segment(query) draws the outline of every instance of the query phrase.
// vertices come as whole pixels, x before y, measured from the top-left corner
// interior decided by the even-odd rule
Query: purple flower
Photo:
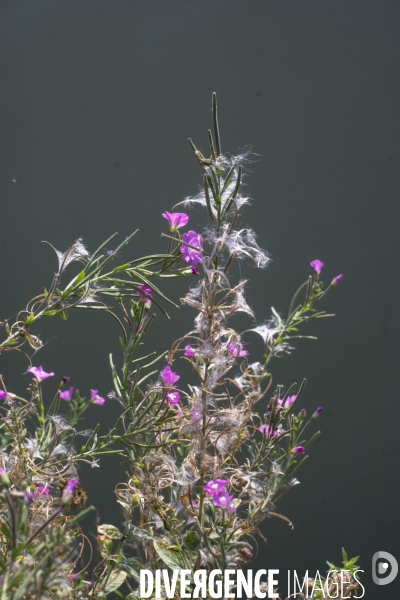
[[[7,396],[6,392],[5,392],[2,390],[0,390],[0,401],[1,401],[5,400]]]
[[[189,413],[190,418],[196,422],[200,421],[202,418],[202,413],[198,411],[192,410]]]
[[[67,383],[70,379],[71,378],[67,376],[63,376],[62,380],[63,384]]]
[[[343,274],[340,274],[336,276],[333,280],[331,284],[333,286],[338,284],[343,278]]]
[[[258,426],[258,431],[265,434],[268,438],[269,437],[272,435],[274,437],[280,434],[282,430],[281,429],[273,430],[270,426],[266,424],[262,424],[259,428]]]
[[[173,384],[180,379],[180,376],[176,373],[172,371],[171,367],[168,364],[160,373],[160,375],[164,385],[165,386],[169,388],[173,387]]]
[[[64,504],[68,504],[71,502],[75,488],[79,483],[79,480],[74,479],[70,479],[65,486],[62,495],[62,503]]]
[[[70,387],[69,389],[64,391],[60,391],[60,395],[59,393],[60,399],[67,401],[70,401],[72,397],[74,391],[74,387]]]
[[[44,380],[49,377],[54,376],[54,372],[52,372],[48,373],[43,370],[42,366],[37,367],[31,366],[33,367],[28,368],[28,372],[32,373],[34,375],[38,382],[42,382]]]
[[[90,389],[91,398],[94,404],[101,405],[102,405],[105,403],[105,399],[102,397],[98,395],[98,390],[92,389]]]
[[[166,398],[168,402],[171,406],[178,404],[180,400],[180,393],[177,391],[171,391],[173,392],[169,392],[166,394]]]
[[[192,267],[192,269],[191,270],[193,275],[198,275],[198,269],[196,267]]]
[[[185,349],[184,356],[190,357],[195,355],[195,349],[190,345],[186,345],[184,349]]]
[[[324,266],[324,263],[318,259],[316,259],[311,262],[310,261],[310,266],[314,269],[314,273],[317,274],[319,274]]]
[[[228,492],[224,491],[219,493],[218,493],[213,496],[213,502],[214,506],[224,509],[229,508],[230,512],[234,512],[236,510],[235,508],[231,503],[233,496],[228,494]]]
[[[240,357],[248,355],[248,351],[247,351],[243,349],[243,345],[240,343],[231,343],[229,344],[228,345],[228,349],[231,355],[236,358],[236,357]]]
[[[33,495],[35,499],[44,495],[45,495],[49,494],[50,490],[50,488],[46,485],[42,485],[44,486],[38,486],[35,490],[34,494]]]
[[[184,213],[179,213],[177,212],[173,213],[166,212],[161,215],[168,220],[171,232],[174,232],[183,227],[186,226],[189,220],[189,216]]]
[[[217,480],[210,480],[204,487],[204,491],[209,494],[215,496],[213,495],[219,494],[224,491],[226,486],[228,482],[225,480],[219,479],[215,479]]]
[[[183,260],[187,263],[191,264],[192,267],[202,262],[201,255],[200,251],[203,249],[203,239],[201,235],[192,230],[182,235],[182,241],[188,244],[193,247],[190,247],[182,244],[180,248]]]
[[[141,285],[138,289],[138,294],[140,301],[144,302],[146,308],[149,308],[151,305],[151,299],[147,297],[148,296],[152,297],[152,289],[145,285]],[[139,292],[140,289],[144,293]]]
[[[30,506],[33,502],[35,498],[34,494],[31,492],[27,490],[23,493],[23,500],[27,506]]]
[[[297,454],[303,453],[305,451],[305,447],[303,446],[298,446],[292,449],[292,453]]]
[[[290,395],[292,396],[288,396],[283,405],[283,399],[278,399],[278,404],[284,408],[289,408],[295,401],[297,397],[297,395]]]

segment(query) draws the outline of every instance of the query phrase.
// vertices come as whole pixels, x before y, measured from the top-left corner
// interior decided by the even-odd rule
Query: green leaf
[[[164,542],[160,542],[154,541],[154,547],[158,555],[165,564],[171,569],[185,569],[186,567],[182,551],[176,546],[170,546]]]
[[[130,267],[130,263],[126,263],[126,264],[121,265],[113,269],[113,273],[126,270]]]
[[[342,546],[342,554],[343,562],[347,562],[348,560],[348,556],[344,548]]]
[[[184,539],[184,543],[187,548],[191,551],[196,551],[199,546],[200,542],[200,538],[198,533],[195,531],[189,531],[186,535]]]
[[[48,310],[43,312],[43,316],[55,316],[53,315],[57,314],[57,310]]]
[[[72,282],[71,282],[69,287],[73,285],[75,286],[79,284],[85,277],[85,271],[81,271]]]
[[[60,313],[61,318],[65,321],[67,320],[67,315],[66,311],[62,310]]]
[[[114,569],[111,573],[109,577],[108,581],[103,591],[107,594],[116,590],[123,584],[127,576],[126,572],[122,571],[118,569]]]
[[[127,573],[128,576],[138,579],[140,578],[140,571],[145,568],[139,561],[133,558],[126,558],[124,557],[122,561],[118,563],[118,567],[122,570]]]
[[[212,503],[205,501],[203,507],[204,513],[213,524],[215,521],[215,511],[214,507]]]
[[[112,525],[104,524],[105,525],[100,525],[97,527],[98,533],[102,536],[109,537],[107,538],[119,540],[123,537],[122,533],[118,530],[118,528]]]
[[[127,533],[127,539],[128,541],[132,541],[136,538],[138,538],[144,540],[153,540],[153,536],[152,536],[144,529],[140,529],[140,528],[133,525],[130,525],[129,529]]]
[[[35,319],[35,316],[32,314],[30,314],[25,321],[25,326],[27,326],[31,324]]]
[[[99,539],[100,552],[102,557],[105,558],[109,556],[114,554],[114,546],[112,540],[109,538],[102,538],[101,540]]]

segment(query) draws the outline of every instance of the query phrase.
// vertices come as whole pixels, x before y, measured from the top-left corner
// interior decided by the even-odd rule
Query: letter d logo
[[[386,585],[392,582],[396,577],[398,573],[398,565],[397,561],[393,555],[384,551],[380,551],[375,553],[372,559],[372,577],[375,584],[380,585]],[[382,577],[385,573],[389,574],[383,577]]]

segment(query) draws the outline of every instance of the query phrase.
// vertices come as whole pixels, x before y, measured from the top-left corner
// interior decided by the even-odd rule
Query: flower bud
[[[5,487],[9,487],[10,485],[10,480],[4,468],[2,467],[0,467],[0,481],[1,485]]]
[[[315,411],[313,415],[312,416],[313,419],[317,418],[320,413],[324,410],[323,407],[318,407]]]
[[[70,479],[67,483],[63,491],[61,500],[63,505],[70,505],[73,498],[75,487],[79,484],[79,481],[75,479]]]
[[[333,286],[338,284],[343,278],[343,274],[339,274],[332,280],[331,285]]]

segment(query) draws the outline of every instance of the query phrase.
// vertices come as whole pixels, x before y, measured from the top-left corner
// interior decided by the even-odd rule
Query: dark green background
[[[189,135],[205,149],[212,90],[218,91],[223,149],[232,153],[251,144],[259,157],[250,166],[247,189],[255,202],[245,212],[244,223],[256,227],[260,243],[274,259],[265,273],[250,269],[249,299],[261,322],[269,313],[270,305],[287,310],[291,292],[308,276],[310,259],[319,258],[325,262],[325,281],[342,271],[344,278],[325,305],[338,316],[319,323],[320,342],[299,342],[297,353],[275,365],[275,381],[284,384],[307,377],[306,408],[325,407],[318,424],[323,430],[300,477],[302,484],[285,497],[277,508],[295,522],[294,532],[279,520],[265,523],[268,546],[261,545],[256,567],[322,571],[326,559],[338,561],[342,544],[351,555],[360,554],[369,599],[394,598],[400,581],[377,589],[370,577],[372,553],[387,550],[400,559],[398,503],[399,491],[399,290],[398,265],[399,191],[399,2],[392,0],[216,1],[148,0],[3,0],[0,6],[1,86],[0,100],[1,264],[0,318],[10,317],[49,282],[56,267],[51,249],[39,241],[48,240],[61,250],[81,235],[91,250],[116,230],[122,237],[140,227],[127,255],[135,257],[165,248],[159,232],[167,230],[160,213],[196,190],[201,174],[186,139]],[[58,375],[70,374],[71,383],[85,392],[94,386],[105,396],[112,386],[107,360],[110,349],[118,356],[116,325],[99,315],[73,314],[67,323],[52,319],[37,326],[44,339],[57,336],[33,361]],[[100,470],[81,469],[84,483],[104,522],[120,519],[111,490],[126,466],[109,459]],[[191,310],[173,311],[170,324],[160,314],[147,342],[162,350],[191,325]],[[29,378],[20,379],[27,366],[22,357],[6,356],[0,366],[10,390],[23,389]],[[93,407],[92,423],[100,418],[105,430],[117,409],[109,401],[105,407]],[[163,288],[177,299],[190,281]],[[192,212],[190,225],[197,229],[204,222],[200,211]],[[249,346],[255,358],[262,346],[255,340]],[[58,383],[52,379],[44,384],[50,393]]]

